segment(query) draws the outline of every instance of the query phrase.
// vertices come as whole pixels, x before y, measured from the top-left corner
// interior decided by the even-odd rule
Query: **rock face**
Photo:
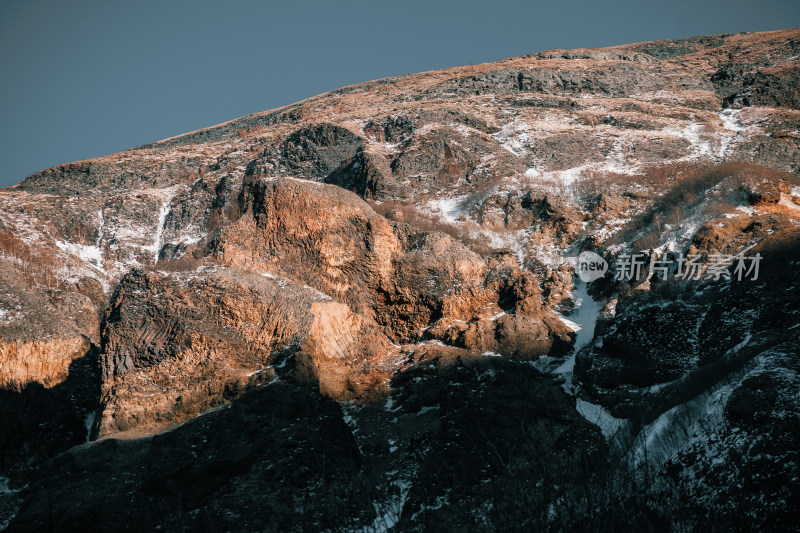
[[[167,273],[133,270],[120,281],[106,312],[101,340],[105,406],[96,431],[99,437],[122,431],[147,431],[179,422],[235,398],[247,390],[276,378],[275,364],[283,364],[291,351],[291,367],[299,379],[318,384],[320,391],[335,399],[364,401],[385,395],[392,375],[404,361],[403,349],[391,340],[407,343],[421,338],[420,331],[435,322],[435,333],[479,353],[491,351],[528,359],[554,352],[563,353],[570,347],[569,329],[542,305],[536,280],[519,269],[489,269],[486,261],[452,238],[437,234],[407,235],[394,228],[358,197],[335,186],[279,178],[245,183],[238,202],[239,217],[224,226],[209,246],[216,265]],[[500,303],[511,306],[509,315],[493,320],[488,315],[503,313]],[[467,330],[451,324],[469,324]]]
[[[3,344],[0,348],[0,364],[3,368],[4,388],[18,390],[31,383],[39,383],[47,388],[51,388],[65,380],[68,376],[70,364],[75,360],[87,354],[90,348],[90,343],[88,339],[82,336],[62,339],[22,341],[18,340],[12,344]]]
[[[310,329],[313,318],[311,308],[321,296],[297,286],[285,291],[274,281],[255,274],[226,269],[205,272],[164,275],[156,273],[134,272],[122,280],[110,305],[103,333],[103,355],[102,364],[107,400],[100,424],[100,435],[129,430],[144,424],[175,422],[204,412],[256,384],[270,381],[276,373],[268,366],[274,351],[299,339],[301,333]]]
[[[0,522],[13,531],[74,530],[394,530],[656,529],[787,529],[797,522],[797,299],[800,142],[800,30],[641,43],[598,50],[554,50],[501,61],[357,84],[294,104],[117,154],[49,168],[0,193],[0,473],[11,476],[9,491],[0,490]],[[613,265],[606,276],[587,285],[576,276],[574,257],[591,250]],[[741,280],[713,269],[758,254],[761,275]],[[632,253],[657,275],[628,280],[614,274]],[[690,255],[699,279],[672,280]]]
[[[217,261],[233,266],[279,273],[296,279],[349,304],[355,311],[374,315],[374,291],[389,282],[393,272],[392,260],[398,251],[400,244],[389,223],[355,195],[339,188],[291,179],[275,179],[270,181],[257,181],[246,184],[239,200],[243,214],[237,221],[224,227],[214,244]]]

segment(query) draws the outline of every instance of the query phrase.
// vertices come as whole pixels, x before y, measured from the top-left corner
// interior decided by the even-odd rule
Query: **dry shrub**
[[[736,212],[736,206],[726,200],[723,200],[711,203],[705,210],[706,214],[713,218],[718,218],[724,215]]]
[[[579,198],[586,200],[592,199],[603,193],[623,191],[632,183],[641,183],[642,180],[637,177],[624,174],[605,171],[588,170],[582,173],[581,178],[572,187],[574,194]]]
[[[660,167],[648,168],[646,173],[641,176],[641,180],[636,180],[652,187],[661,187],[670,185],[696,173],[701,167],[694,163],[673,163],[675,164],[665,165]]]
[[[706,215],[715,218],[727,213],[735,212],[735,207],[727,199],[735,196],[742,187],[747,187],[766,182],[777,184],[781,178],[793,184],[800,183],[800,176],[753,164],[739,161],[733,161],[717,165],[678,166],[671,172],[665,166],[657,170],[657,176],[651,179],[651,183],[664,180],[673,183],[643,215],[629,222],[624,229],[616,234],[610,239],[609,243],[622,243],[628,241],[645,230],[655,227],[659,229],[664,222],[674,226],[681,223],[685,215],[697,209],[698,205],[712,188],[718,187],[716,199],[703,209]]]
[[[10,231],[4,230],[0,232],[0,253],[6,256],[21,258],[24,254],[28,252],[27,245],[13,234]]]
[[[656,248],[660,245],[660,231],[656,230],[651,232],[633,242],[633,250],[648,250]]]
[[[237,129],[236,132],[237,136],[242,139],[248,139],[260,135],[264,133],[268,130],[268,127],[264,125],[255,125]]]
[[[203,258],[196,258],[188,254],[184,255],[176,258],[161,259],[157,264],[157,269],[166,272],[181,272],[194,270],[203,264]]]
[[[535,185],[559,195],[571,197],[581,202],[591,201],[601,194],[606,193],[624,193],[630,189],[632,185],[641,186],[658,190],[668,186],[685,176],[689,175],[697,170],[696,166],[685,164],[678,164],[648,169],[647,173],[632,175],[608,171],[594,170],[585,170],[575,182],[566,185],[557,178],[553,177],[542,177],[534,181]]]
[[[490,180],[478,181],[471,183],[470,190],[465,199],[464,202],[469,205],[475,205],[486,201],[492,194],[497,186],[502,180],[500,179],[488,179]]]
[[[714,125],[707,123],[706,123],[701,126],[699,132],[706,135],[710,135],[712,136],[717,134],[717,129]]]
[[[93,244],[97,237],[98,231],[97,229],[83,220],[80,220],[71,224],[72,228],[68,226],[60,229],[59,233],[63,235],[65,239],[74,242],[85,245],[89,245]],[[55,230],[49,233],[51,236],[57,234]]]
[[[415,231],[424,233],[439,232],[446,234],[461,242],[480,255],[487,256],[497,251],[488,243],[481,227],[475,222],[471,220],[460,222],[448,222],[433,214],[419,210],[413,206],[397,201],[384,201],[380,203],[369,201],[371,207],[380,215],[403,222]]]
[[[203,171],[202,168],[197,170],[191,169],[183,168],[180,170],[172,173],[172,178],[176,184],[191,184],[195,182],[201,176]]]
[[[736,190],[743,186],[753,185],[767,181],[777,184],[780,179],[784,179],[792,183],[798,183],[799,177],[791,174],[749,163],[737,161],[717,165],[704,167],[679,179],[672,188],[665,193],[654,205],[650,216],[656,213],[666,213],[676,207],[684,207],[695,203],[705,192],[718,185],[722,186],[721,193],[733,194]]]
[[[2,230],[0,234],[0,256],[17,260],[19,264],[18,271],[29,288],[40,284],[52,289],[61,290],[65,288],[64,280],[55,273],[62,270],[65,266],[63,261],[59,260],[53,249],[47,247],[31,246],[26,243],[7,230]]]
[[[585,198],[592,198],[601,193],[616,192],[624,192],[633,184],[659,190],[697,172],[698,166],[688,163],[679,163],[660,167],[648,168],[644,174],[631,175],[607,171],[587,170],[582,173],[581,178],[572,186],[578,196]]]

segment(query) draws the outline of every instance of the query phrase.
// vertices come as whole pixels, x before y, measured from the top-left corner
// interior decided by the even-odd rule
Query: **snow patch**
[[[361,529],[363,533],[384,532],[390,531],[399,521],[410,489],[412,485],[410,481],[399,479],[392,482],[398,490],[398,497],[392,498],[381,504],[374,502],[373,503],[377,516],[371,525]]]
[[[580,325],[573,321],[568,319],[559,312],[555,312],[555,313],[563,324],[564,324],[575,332],[577,332],[582,329]]]
[[[103,255],[101,249],[97,246],[93,246],[85,245],[62,241],[56,241],[55,243],[57,247],[65,253],[79,257],[82,262],[91,266],[99,270],[103,270]]]
[[[600,428],[606,440],[610,439],[627,421],[617,418],[612,415],[600,405],[594,404],[578,398],[576,405],[577,411],[588,421],[594,424]]]
[[[739,343],[728,350],[725,355],[726,356],[738,353],[738,352],[748,344],[752,338],[752,333],[748,333],[744,339]]]
[[[501,312],[493,316],[488,320],[492,321],[496,321],[500,318],[507,314],[506,311],[501,311]]]
[[[175,195],[171,195],[164,201],[159,210],[158,220],[157,224],[155,240],[151,248],[153,252],[153,261],[155,265],[158,262],[159,254],[163,244],[163,234],[167,217],[170,211],[170,205]]]
[[[724,128],[729,131],[738,132],[746,131],[746,128],[742,124],[740,116],[741,110],[726,109],[719,113]]]
[[[84,423],[86,430],[86,443],[90,442],[92,428],[97,414],[94,410],[85,416]]]
[[[432,201],[428,205],[432,212],[437,212],[445,220],[452,223],[457,221],[461,215],[467,212],[463,205],[466,197],[456,197],[454,198],[444,198]]]
[[[446,494],[438,496],[437,497],[434,504],[430,505],[426,504],[422,504],[417,512],[414,513],[411,517],[411,521],[416,520],[417,516],[421,513],[427,510],[437,510],[441,508],[445,505],[450,503],[449,500],[450,491],[448,488]]]
[[[530,133],[530,126],[522,122],[516,120],[506,125],[499,131],[491,136],[500,143],[502,147],[514,155],[519,157],[523,156],[526,150],[530,145],[531,138]]]
[[[105,224],[105,220],[102,208],[98,212],[97,216],[98,220],[98,234],[96,244],[95,246],[98,248],[101,248],[104,236]]]
[[[0,476],[0,530],[5,530],[16,515],[19,508],[19,500],[16,494],[20,491],[10,489],[8,484],[10,480],[6,477]]]

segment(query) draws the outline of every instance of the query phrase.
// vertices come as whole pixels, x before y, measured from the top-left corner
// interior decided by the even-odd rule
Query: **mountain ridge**
[[[372,85],[390,84],[405,79],[434,72],[453,71],[478,66],[497,64],[539,56],[543,54],[552,54],[564,52],[592,51],[594,52],[607,50],[649,48],[664,46],[668,43],[678,45],[697,41],[721,39],[721,45],[705,48],[721,48],[724,44],[724,39],[730,37],[764,36],[771,35],[777,36],[796,33],[798,29],[776,30],[764,32],[747,32],[700,35],[677,39],[667,39],[609,46],[600,48],[559,49],[551,49],[520,56],[513,56],[475,65],[464,65],[429,71],[424,71],[359,82],[315,95],[300,101],[288,104],[267,110],[249,114],[226,121],[137,146],[107,155],[112,155],[152,148],[190,136],[208,132],[230,126],[250,126],[249,121],[260,118],[272,118],[280,113],[323,97],[348,92]],[[82,163],[108,156],[99,156],[91,158],[53,165],[54,167],[73,163]],[[240,128],[232,128],[233,133]]]

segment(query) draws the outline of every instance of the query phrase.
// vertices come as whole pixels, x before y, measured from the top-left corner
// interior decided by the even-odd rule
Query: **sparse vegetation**
[[[30,246],[11,232],[7,230],[0,230],[0,257],[14,260],[17,264],[17,270],[28,287],[39,285],[52,289],[62,290],[64,286],[63,276],[56,274],[64,269],[63,261],[59,260],[52,249],[44,246]]]
[[[619,232],[609,239],[608,244],[619,244],[634,241],[634,246],[644,248],[659,246],[655,241],[661,237],[667,225],[676,229],[690,212],[710,219],[717,218],[727,213],[735,212],[736,207],[733,202],[745,200],[744,192],[765,183],[776,185],[782,178],[792,184],[800,184],[800,176],[795,175],[748,163],[736,161],[717,165],[698,166],[693,168],[680,167],[671,173],[665,168],[659,170],[652,182],[661,182],[665,180],[672,185],[661,196],[656,199],[648,210],[632,220]],[[713,201],[703,203],[709,194],[713,194]]]
[[[183,272],[190,271],[195,269],[203,264],[203,259],[196,258],[189,254],[185,254],[175,258],[168,258],[160,260],[157,264],[157,269],[166,272]]]
[[[249,139],[258,136],[267,132],[269,128],[265,125],[252,125],[237,129],[236,132],[237,136],[241,139]]]
[[[395,221],[404,223],[417,232],[439,232],[444,233],[463,243],[479,255],[488,256],[498,250],[490,245],[484,231],[476,222],[469,220],[454,222],[445,221],[431,213],[425,212],[411,205],[398,201],[387,201],[381,202],[369,201],[371,207],[379,214]]]
[[[633,242],[633,250],[648,250],[656,248],[660,245],[660,232],[656,230],[649,233]]]

